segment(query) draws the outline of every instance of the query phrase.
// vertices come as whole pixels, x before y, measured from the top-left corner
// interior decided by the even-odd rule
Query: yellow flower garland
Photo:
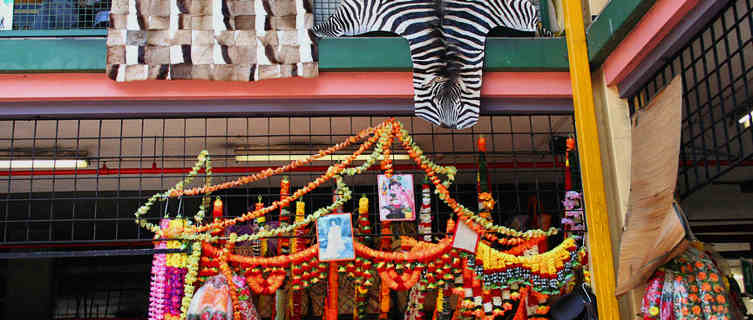
[[[521,266],[530,269],[532,272],[549,275],[555,275],[557,271],[563,268],[566,262],[570,261],[571,252],[577,248],[574,238],[567,238],[558,246],[554,249],[538,255],[528,256],[517,256],[508,254],[492,248],[483,242],[479,243],[476,254],[476,258],[482,262],[485,270],[503,270],[513,266]]]

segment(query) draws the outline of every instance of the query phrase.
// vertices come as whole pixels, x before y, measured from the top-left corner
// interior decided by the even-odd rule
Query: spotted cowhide
[[[110,15],[110,25],[107,41],[107,75],[115,81],[128,81],[154,79],[197,79],[250,81],[298,76],[303,77],[314,77],[318,75],[317,51],[314,37],[310,31],[314,21],[312,0],[113,0]]]

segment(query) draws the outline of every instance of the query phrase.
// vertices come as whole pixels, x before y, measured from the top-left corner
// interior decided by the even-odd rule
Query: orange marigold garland
[[[302,305],[303,295],[301,291],[302,285],[301,267],[297,265],[291,265],[291,279],[290,281],[292,292],[290,296],[290,304],[288,308],[291,320],[300,320],[302,317]],[[305,234],[304,226],[295,229],[296,238],[292,239],[291,244],[291,253],[295,253],[303,249],[304,244],[302,238]],[[303,221],[305,213],[305,203],[300,200],[296,204],[295,223]]]
[[[233,281],[233,273],[228,263],[228,257],[230,256],[234,243],[228,241],[226,245],[223,249],[219,257],[219,262],[220,270],[224,277],[227,283],[233,307],[233,320],[241,320],[241,317],[238,297],[236,287]]]

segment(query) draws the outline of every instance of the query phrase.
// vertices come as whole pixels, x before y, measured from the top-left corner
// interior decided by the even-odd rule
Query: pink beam
[[[659,44],[686,15],[699,4],[700,0],[657,0],[654,5],[646,14],[630,33],[617,47],[604,62],[603,67],[607,85],[612,86],[620,82],[639,66],[649,53],[656,48]]]
[[[323,72],[319,77],[309,79],[293,78],[245,82],[191,80],[163,81],[155,80],[118,83],[107,78],[101,73],[0,74],[0,102],[51,101],[107,101],[124,100],[128,101],[161,100],[278,99],[354,99],[370,98],[385,99],[404,98],[413,99],[412,76],[410,72]],[[572,94],[568,72],[486,72],[481,94],[486,98],[570,98]]]

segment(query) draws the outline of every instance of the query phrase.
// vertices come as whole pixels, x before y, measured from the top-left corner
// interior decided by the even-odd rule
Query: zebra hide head
[[[420,96],[425,95],[421,100],[426,101],[429,106],[420,112],[417,109],[417,114],[424,119],[434,124],[445,128],[454,129],[459,129],[459,118],[463,112],[462,107],[462,85],[456,77],[441,76],[437,76],[419,88],[416,88],[416,94]]]
[[[355,35],[373,31],[393,32],[408,40],[414,73],[415,115],[439,126],[454,129],[465,129],[475,125],[479,116],[485,43],[488,32],[496,27],[505,27],[538,35],[552,35],[543,29],[537,7],[529,0],[342,0],[336,12],[325,22],[314,27],[313,32],[320,37],[336,37],[346,35]]]

